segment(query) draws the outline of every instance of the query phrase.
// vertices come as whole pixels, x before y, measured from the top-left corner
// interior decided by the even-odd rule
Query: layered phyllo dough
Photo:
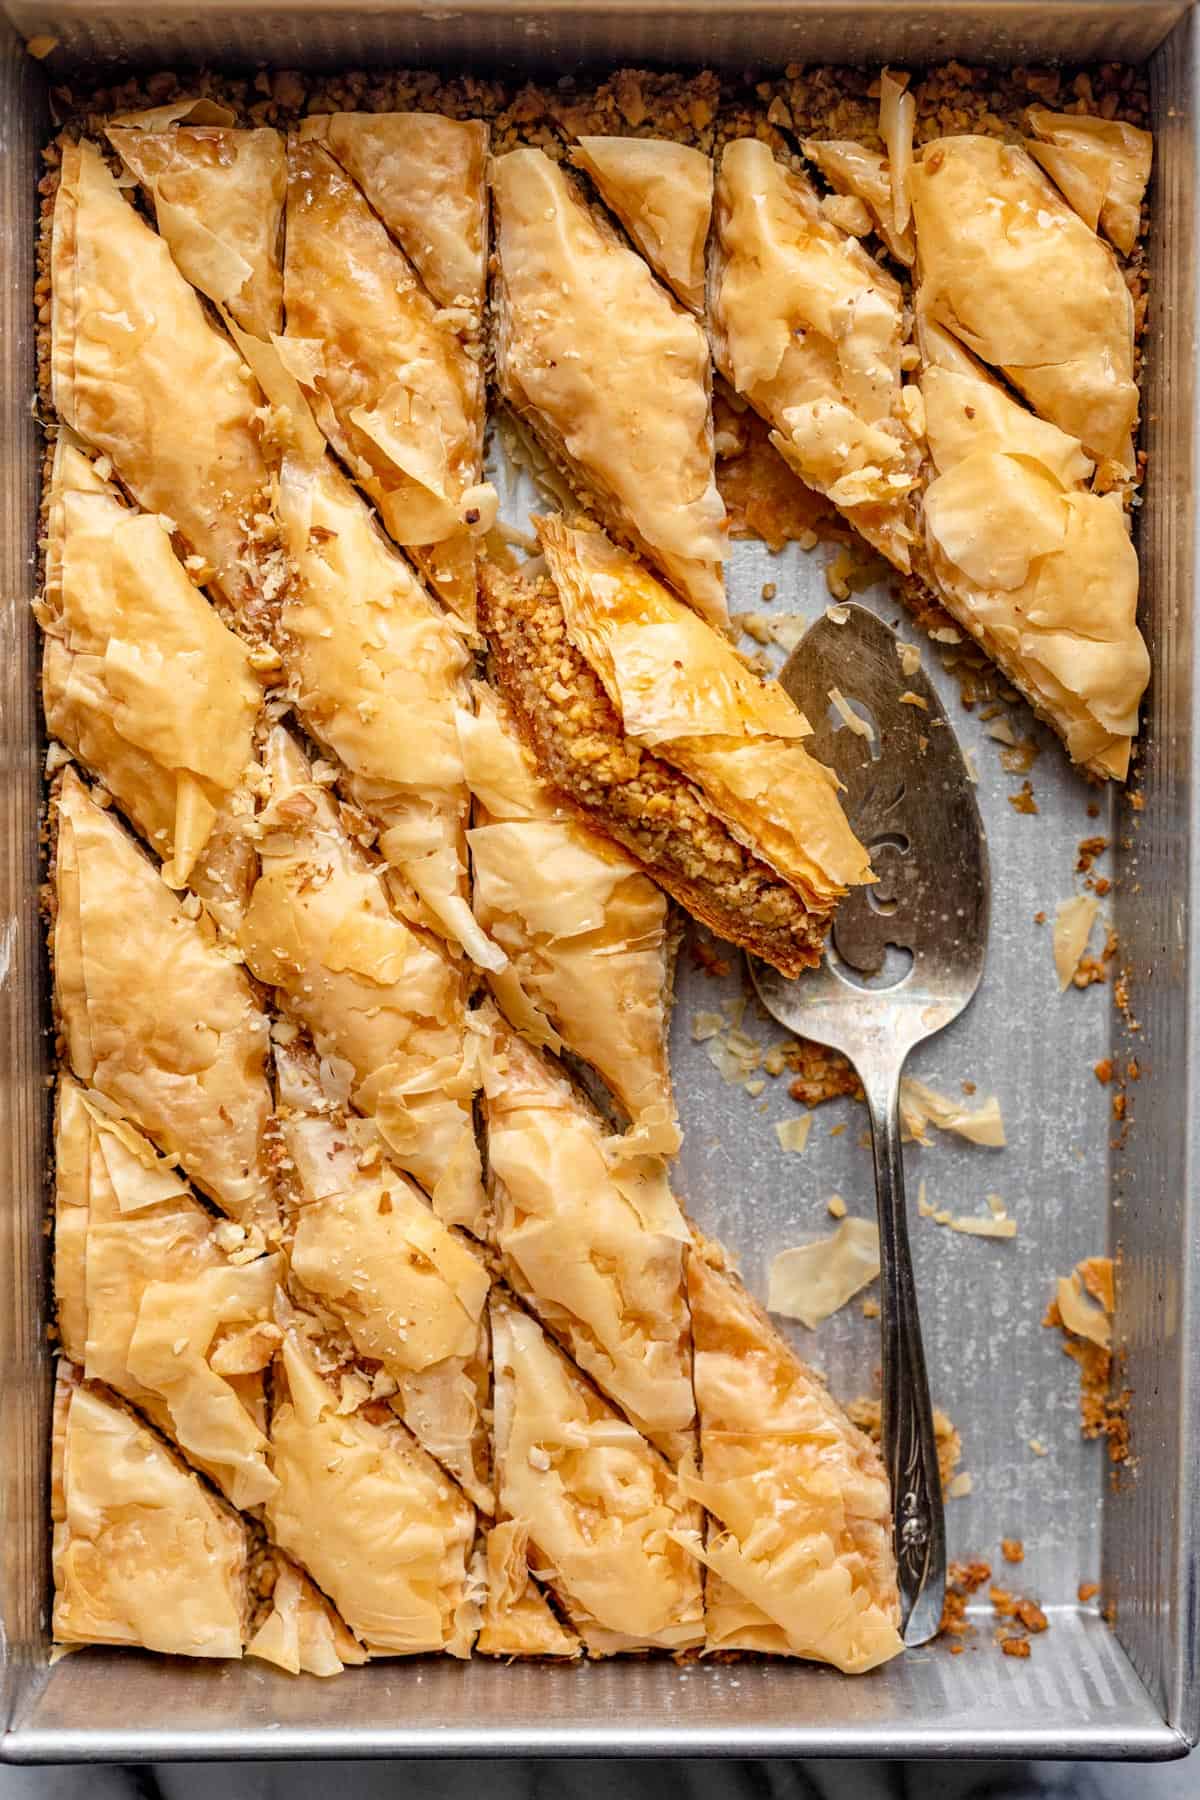
[[[68,1645],[87,1643],[146,1648],[168,1654],[215,1658],[239,1658],[249,1618],[250,1592],[247,1577],[249,1534],[243,1522],[138,1418],[98,1384],[83,1383],[69,1364],[61,1368],[55,1399],[52,1486],[54,1600],[53,1629],[56,1642]]]
[[[914,495],[919,483],[920,457],[901,383],[901,354],[909,332],[904,299],[899,283],[821,209],[816,192],[804,175],[778,161],[765,143],[746,137],[726,146],[718,166],[710,311],[714,358],[721,373],[771,426],[771,443],[806,484],[829,498],[865,538],[903,572],[909,571],[915,534]]]
[[[334,450],[376,505],[391,537],[408,548],[438,593],[466,623],[473,623],[477,534],[494,518],[495,493],[482,483],[484,384],[481,351],[469,317],[436,303],[411,262],[342,165],[320,141],[294,137],[288,148],[289,174],[284,286],[289,360],[312,394],[316,415]]]
[[[53,955],[57,1017],[65,1058],[77,1079],[94,1087],[189,1175],[194,1183],[232,1219],[270,1231],[277,1214],[265,1136],[273,1099],[267,1076],[269,1022],[242,967],[229,956],[200,905],[179,897],[107,809],[97,804],[70,767],[59,783],[55,811]]]
[[[319,783],[298,741],[280,725],[267,740],[265,800],[256,820],[259,873],[237,938],[249,966],[290,1018],[310,1032],[336,1092],[374,1120],[397,1163],[420,1183],[444,1221],[478,1229],[482,1206],[479,1155],[472,1124],[472,1095],[476,1087],[477,1036],[470,1028],[466,1005],[470,976],[435,940],[418,932],[391,907],[381,871],[353,840],[330,788]]]
[[[658,138],[582,136],[572,154],[572,161],[590,177],[606,206],[617,217],[654,271],[693,312],[704,313],[706,248],[712,210],[713,170],[711,158],[688,146]]]
[[[238,130],[229,122],[201,123],[194,121],[165,123],[153,112],[128,115],[108,128],[106,136],[150,200],[158,230],[183,274],[209,301],[225,306],[243,329],[265,340],[282,329],[282,234],[286,181],[284,139],[273,129]]]
[[[270,1434],[270,1460],[278,1486],[266,1507],[266,1522],[273,1540],[308,1572],[372,1656],[397,1656],[440,1651],[468,1655],[479,1611],[467,1570],[475,1532],[475,1508],[383,1401],[354,1402],[327,1379],[303,1330],[289,1324],[276,1364]]]
[[[666,897],[618,845],[591,829],[543,778],[515,730],[508,709],[494,688],[476,684],[473,712],[459,711],[458,726],[466,778],[476,801],[470,837],[474,906],[480,924],[507,957],[507,967],[490,976],[492,990],[510,1022],[533,1041],[555,1052],[565,1047],[596,1069],[628,1117],[627,1151],[672,1154],[680,1141],[668,1068],[667,1035],[671,960]]]
[[[659,1157],[630,1157],[559,1070],[497,1021],[483,1097],[492,1199],[491,1235],[505,1279],[594,1383],[668,1456],[679,1457],[694,1416],[687,1309],[684,1294],[684,1247],[690,1237]]]
[[[673,1534],[695,1527],[694,1516],[671,1467],[640,1433],[592,1388],[531,1317],[499,1296],[491,1304],[495,1392],[494,1419],[498,1521],[512,1521],[525,1537],[528,1565],[541,1574],[590,1654],[605,1655],[625,1651],[698,1648],[704,1641],[704,1596],[695,1560]]]
[[[268,509],[269,469],[264,398],[232,343],[208,317],[197,294],[176,264],[166,243],[127,200],[96,146],[85,139],[64,148],[53,218],[51,266],[53,285],[51,371],[53,400],[62,421],[107,457],[128,491],[198,558],[197,573],[213,581],[234,606],[250,610],[279,579]]]
[[[542,444],[583,500],[595,506],[612,531],[648,557],[681,595],[706,616],[721,624],[726,616],[722,571],[726,519],[715,481],[708,350],[703,331],[606,220],[589,208],[567,174],[540,150],[523,148],[495,159],[492,172],[496,225],[496,374],[502,397]]]

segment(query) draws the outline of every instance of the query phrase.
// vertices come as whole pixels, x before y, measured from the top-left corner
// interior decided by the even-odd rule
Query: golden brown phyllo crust
[[[488,639],[494,680],[503,692],[522,737],[536,757],[542,772],[596,828],[621,843],[683,907],[722,937],[753,952],[791,977],[817,964],[832,910],[814,911],[756,855],[737,841],[694,784],[662,760],[631,742],[596,676],[569,639],[559,595],[547,577],[531,579],[488,563],[482,569],[479,621]]]

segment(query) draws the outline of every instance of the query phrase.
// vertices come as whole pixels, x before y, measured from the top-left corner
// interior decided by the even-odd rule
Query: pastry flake
[[[474,879],[473,902],[479,922],[508,956],[509,967],[492,978],[493,991],[512,1025],[553,1051],[563,1043],[597,1070],[630,1116],[627,1149],[671,1155],[680,1143],[667,1060],[667,999],[670,982],[666,900],[660,891],[616,845],[587,828],[537,774],[532,758],[520,743],[500,698],[480,683],[475,688],[475,712],[457,715],[466,778],[476,798],[476,822],[469,834]]]
[[[345,1623],[372,1655],[405,1655],[452,1650],[459,1644],[459,1614],[467,1600],[467,1562],[475,1531],[475,1509],[381,1402],[344,1414],[298,1331],[289,1327],[276,1368],[275,1399],[270,1426],[271,1462],[280,1486],[265,1508],[271,1538],[303,1567],[337,1608]]]
[[[595,530],[569,528],[557,517],[537,521],[539,537],[562,602],[568,632],[602,682],[630,738],[675,765],[701,789],[718,815],[815,909],[827,908],[855,885],[871,879],[868,855],[849,827],[839,801],[837,777],[805,751],[800,739],[811,732],[808,723],[778,683],[752,674],[727,640],[686,608],[632,558]]]
[[[157,226],[183,275],[214,303],[226,305],[239,325],[264,340],[282,328],[282,280],[280,250],[286,183],[286,161],[282,136],[269,128],[247,130],[218,125],[189,124],[156,129],[131,115],[127,123],[108,126],[106,136],[153,203]]]
[[[491,649],[493,676],[541,774],[594,829],[616,840],[685,908],[722,937],[746,947],[792,976],[820,959],[829,910],[810,911],[799,894],[730,832],[695,784],[658,756],[643,750],[625,736],[619,716],[594,670],[568,637],[561,598],[548,576],[525,576],[485,562],[481,587],[481,618]]]
[[[683,1650],[703,1641],[703,1601],[697,1568],[672,1534],[695,1526],[670,1467],[649,1444],[587,1385],[531,1317],[496,1296],[491,1302],[498,1519],[514,1521],[526,1535],[531,1566],[541,1572],[592,1656],[651,1649]]]
[[[756,1649],[826,1661],[846,1673],[864,1673],[902,1650],[888,1483],[878,1452],[792,1352],[734,1278],[710,1267],[695,1250],[688,1257],[688,1288],[694,1335],[694,1379],[700,1426],[702,1476],[681,1470],[683,1491],[706,1507],[714,1522],[703,1545],[697,1533],[688,1540],[693,1554],[708,1568],[707,1641],[710,1650]]]
[[[274,988],[284,1009],[311,1032],[320,1056],[344,1070],[355,1107],[373,1117],[396,1161],[425,1188],[442,1220],[478,1229],[482,1206],[478,1153],[472,1125],[475,1040],[466,1023],[468,972],[391,910],[381,875],[352,841],[329,790],[317,784],[300,746],[281,726],[268,739],[265,761],[271,793],[257,821],[260,873],[240,928],[239,942],[257,979]]]
[[[51,264],[53,283],[51,369],[53,400],[61,418],[92,446],[109,455],[122,481],[146,511],[167,516],[194,553],[206,559],[221,590],[235,607],[250,609],[278,579],[270,533],[262,529],[269,473],[261,441],[261,394],[233,345],[207,320],[200,301],[172,258],[167,246],[124,197],[95,145],[85,140],[64,147],[53,221]]]
[[[60,1076],[56,1124],[56,1288],[66,1301],[71,1324],[68,1348],[77,1349],[85,1378],[101,1381],[136,1405],[239,1507],[256,1507],[274,1490],[267,1466],[262,1370],[270,1363],[279,1334],[271,1321],[275,1287],[283,1277],[279,1257],[257,1254],[250,1243],[235,1260],[221,1246],[221,1236],[238,1228],[217,1223],[142,1135],[124,1121],[110,1118],[68,1076]],[[83,1343],[75,1321],[81,1299]]]
[[[197,1186],[234,1219],[271,1230],[277,1217],[264,1141],[272,1096],[264,1073],[269,1027],[243,971],[218,948],[210,921],[190,916],[143,854],[108,813],[96,805],[70,767],[61,780],[56,805],[54,964],[55,998],[68,1061],[75,1076],[99,1090],[188,1173]]]
[[[757,139],[743,138],[728,145],[721,156],[716,185],[716,235],[711,290],[711,324],[715,362],[722,375],[772,427],[771,442],[805,483],[828,497],[872,545],[903,572],[909,571],[915,531],[912,495],[919,478],[919,452],[902,404],[901,357],[908,326],[900,287],[860,245],[823,216],[816,194],[805,177],[787,168]]]
[[[882,152],[874,151],[854,141],[805,139],[802,146],[805,155],[820,171],[837,195],[859,200],[866,206],[874,227],[895,259],[910,268],[916,256],[910,218],[902,230],[896,230],[889,160]]]
[[[127,508],[64,435],[56,448],[49,503],[45,593],[34,610],[46,636],[43,652],[43,699],[48,730],[97,774],[164,862],[164,877],[171,886],[184,887],[201,863],[197,885],[201,894],[217,885],[211,875],[206,883],[203,853],[223,813],[218,839],[226,842],[238,829],[234,800],[253,752],[253,733],[263,696],[243,644],[225,627],[176,557],[159,517]]]
[[[715,482],[708,348],[700,325],[667,294],[638,256],[586,207],[568,176],[541,151],[522,147],[496,159],[491,170],[497,218],[497,375],[502,396],[579,488],[595,501],[613,532],[636,545],[696,609],[719,624],[727,622],[721,566],[725,553],[725,513]]]
[[[1128,123],[1092,115],[1053,112],[1043,107],[1030,107],[1026,116],[1035,138],[1025,146],[1056,183],[1092,230],[1100,229],[1126,257],[1133,252],[1140,227],[1141,207],[1150,175],[1153,156],[1153,134]]]
[[[943,137],[925,147],[913,169],[912,192],[918,251],[918,309],[924,317],[945,327],[984,362],[1002,370],[1041,416],[1078,439],[1092,458],[1107,459],[1128,475],[1134,471],[1132,436],[1138,413],[1138,393],[1133,374],[1133,314],[1131,298],[1114,256],[1061,196],[1024,149],[986,136]]]
[[[372,512],[326,456],[316,466],[287,455],[281,470],[278,509],[296,573],[278,609],[278,633],[281,653],[305,727],[341,759],[346,792],[379,827],[378,849],[403,886],[397,896],[408,917],[451,938],[484,969],[502,969],[505,956],[479,927],[468,900],[465,833],[469,801],[454,714],[469,693],[464,674],[469,658],[460,634],[377,528]]]
[[[481,327],[486,284],[488,126],[479,120],[458,120],[427,112],[377,113],[344,113],[311,116],[301,125],[301,139],[319,138],[361,189],[376,213],[409,258],[433,299],[443,308],[467,308],[476,316],[475,331]]]
[[[523,1656],[548,1656],[575,1659],[583,1652],[578,1635],[558,1619],[530,1572],[528,1560],[528,1532],[522,1525],[510,1520],[489,1528],[486,1544],[486,1591],[481,1626],[475,1645],[477,1653],[502,1657]]]
[[[466,326],[440,310],[420,283],[411,264],[339,163],[313,138],[289,142],[289,183],[284,281],[288,339],[312,346],[313,405],[319,422],[336,452],[376,505],[391,536],[410,551],[436,591],[469,626],[474,620],[475,531],[492,523],[495,495],[481,480],[485,397],[481,362]]]
[[[683,1270],[688,1233],[659,1158],[629,1158],[559,1072],[498,1022],[483,1099],[494,1207],[491,1233],[506,1279],[589,1376],[667,1456],[677,1453],[694,1416]]]
[[[270,1663],[292,1674],[306,1673],[326,1678],[342,1673],[346,1666],[362,1666],[369,1657],[329,1601],[290,1559],[272,1550],[265,1560],[273,1580],[267,1609],[246,1645],[245,1655]]]
[[[237,1516],[188,1471],[152,1431],[98,1386],[84,1385],[69,1364],[60,1364],[55,1404],[52,1494],[54,1602],[52,1628],[57,1643],[135,1646],[167,1654],[207,1657],[240,1657],[249,1606],[246,1529]]]
[[[605,204],[613,211],[656,273],[691,311],[702,315],[705,302],[705,251],[712,210],[713,166],[710,156],[672,140],[630,137],[582,136],[572,154],[572,162],[590,176]]]
[[[1138,564],[1119,494],[1098,495],[1086,486],[1093,466],[1080,441],[1024,408],[948,335],[930,323],[920,333],[925,361],[920,380],[934,477],[925,493],[924,516],[929,572],[943,601],[1064,740],[1073,759],[1099,776],[1125,778],[1142,695],[1149,677],[1149,655],[1137,625]]]
[[[453,1475],[477,1506],[489,1513],[492,1505],[486,1437],[480,1416],[488,1395],[488,1355],[484,1311],[491,1278],[477,1250],[440,1222],[423,1193],[383,1156],[362,1151],[345,1119],[333,1114],[292,1112],[284,1118],[283,1137],[295,1170],[298,1195],[290,1253],[290,1272],[345,1329],[359,1355],[383,1366],[396,1389],[392,1404],[422,1446]]]

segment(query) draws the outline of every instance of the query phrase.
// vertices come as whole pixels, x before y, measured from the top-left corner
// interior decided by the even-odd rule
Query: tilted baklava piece
[[[468,1655],[475,1610],[468,1591],[468,1560],[475,1533],[475,1512],[470,1503],[383,1402],[367,1402],[355,1410],[342,1411],[339,1395],[324,1377],[299,1331],[289,1326],[277,1364],[270,1431],[272,1467],[280,1486],[265,1508],[271,1538],[308,1572],[370,1654],[389,1656],[441,1651]]]
[[[528,1560],[528,1531],[511,1519],[488,1529],[486,1545],[486,1591],[480,1628],[474,1647],[478,1653],[500,1657],[547,1656],[576,1659],[583,1650],[577,1634],[558,1618],[530,1572]]]
[[[268,468],[263,449],[263,396],[231,342],[207,319],[201,302],[163,241],[125,198],[94,144],[64,145],[52,232],[52,395],[59,414],[86,442],[109,456],[121,480],[145,510],[164,514],[235,606],[249,608],[278,577],[270,532],[266,527]]]
[[[270,792],[257,822],[260,873],[238,935],[249,966],[260,981],[275,989],[283,1010],[309,1030],[341,1096],[374,1118],[395,1160],[425,1188],[442,1220],[478,1229],[482,1206],[481,1178],[471,1110],[475,1085],[475,1036],[468,1028],[466,1008],[469,974],[434,941],[421,935],[391,909],[380,873],[352,841],[329,789],[318,784],[299,744],[282,726],[269,737],[265,759]]]
[[[685,908],[723,938],[742,945],[792,976],[818,963],[831,910],[811,911],[801,896],[725,825],[697,786],[673,766],[629,739],[600,679],[568,636],[560,594],[547,576],[526,577],[485,562],[481,582],[481,620],[489,642],[493,677],[543,777],[598,831],[616,840]]]
[[[492,1187],[492,1236],[506,1280],[584,1371],[669,1458],[682,1454],[694,1415],[688,1318],[684,1290],[684,1248],[690,1236],[658,1157],[627,1158],[591,1109],[537,1051],[502,1026],[498,1017],[484,1086],[489,1170]]]
[[[218,945],[212,921],[178,898],[108,812],[96,805],[72,769],[66,769],[57,793],[53,947],[55,1002],[67,1060],[77,1078],[95,1087],[170,1156],[221,1209],[243,1224],[273,1229],[276,1211],[267,1159],[265,1133],[273,1102],[265,1071],[270,1028],[244,972]]]
[[[665,139],[630,137],[582,136],[571,160],[591,178],[604,202],[617,217],[654,270],[690,310],[702,315],[705,303],[705,254],[712,209],[713,167],[711,158],[696,149]]]
[[[695,1519],[666,1460],[586,1382],[530,1316],[505,1299],[494,1297],[491,1304],[495,1390],[494,1405],[498,1519],[514,1521],[526,1536],[529,1565],[544,1577],[592,1656],[656,1649],[682,1650],[703,1643],[703,1601],[698,1567],[673,1534],[695,1529]]]
[[[1092,115],[1054,112],[1037,106],[1029,108],[1026,118],[1034,137],[1025,146],[1051,177],[1091,230],[1101,230],[1126,257],[1133,252],[1140,227],[1141,207],[1153,163],[1153,134],[1123,121]]]
[[[1113,252],[1086,225],[1022,148],[986,136],[943,137],[924,146],[913,168],[912,189],[918,256],[918,312],[952,333],[986,363],[1001,369],[1039,414],[1079,440],[1091,458],[1108,462],[1129,476],[1135,468],[1132,436],[1138,412],[1138,392],[1133,373],[1133,306]]]
[[[612,530],[648,556],[691,605],[720,624],[727,619],[721,566],[725,553],[725,511],[715,484],[708,348],[701,327],[663,288],[638,255],[586,206],[569,177],[540,150],[522,147],[496,159],[491,170],[497,217],[497,376],[502,396],[558,463],[583,500],[598,509]]]
[[[244,646],[226,627],[176,557],[159,517],[129,509],[64,432],[56,448],[49,502],[45,592],[34,611],[44,631],[42,686],[47,729],[98,776],[164,862],[163,877],[175,888],[191,883],[223,921],[233,916],[248,873],[251,852],[239,829],[250,802],[243,788],[263,693]]]
[[[479,922],[508,956],[508,966],[490,979],[493,990],[510,1023],[547,1049],[566,1047],[597,1070],[630,1117],[627,1150],[673,1155],[680,1141],[668,1066],[667,1041],[670,968],[666,897],[612,841],[590,830],[537,772],[533,759],[517,737],[503,702],[492,689],[477,683],[474,714],[458,714],[466,777],[476,800],[475,824],[469,835],[473,872],[473,902]]]
[[[59,1077],[55,1130],[55,1283],[68,1317],[64,1345],[90,1380],[102,1381],[140,1408],[239,1508],[259,1505],[276,1487],[267,1467],[263,1378],[281,1334],[271,1320],[276,1284],[282,1279],[281,1258],[266,1254],[239,1225],[214,1219],[140,1133],[101,1110],[96,1099],[65,1075]]]
[[[454,715],[469,695],[464,674],[469,658],[460,633],[381,533],[369,508],[327,456],[314,465],[288,454],[281,469],[278,508],[295,575],[278,608],[278,644],[299,713],[310,733],[336,753],[345,769],[344,790],[379,828],[377,847],[398,880],[393,897],[415,923],[430,926],[462,946],[480,967],[498,970],[505,959],[477,923],[467,896],[466,831],[469,797]]]
[[[810,910],[829,910],[851,887],[872,879],[868,855],[850,828],[839,801],[837,777],[802,747],[812,728],[779,683],[753,674],[727,639],[683,606],[633,558],[596,530],[571,528],[555,516],[535,523],[562,604],[568,636],[601,681],[629,739],[673,765],[693,781],[728,827],[797,891]]]
[[[285,267],[286,338],[295,367],[307,357],[306,385],[313,391],[314,411],[332,446],[378,508],[391,537],[408,549],[438,593],[467,624],[474,621],[476,529],[492,524],[495,491],[481,483],[485,396],[481,352],[465,323],[438,307],[357,186],[319,141],[294,139],[290,143]]]
[[[301,139],[319,138],[360,188],[376,213],[409,258],[432,298],[443,308],[465,308],[475,315],[474,331],[481,329],[486,283],[488,126],[479,120],[459,120],[429,112],[343,113],[307,117],[300,126]]]
[[[1073,759],[1097,775],[1124,779],[1151,664],[1137,624],[1138,562],[1119,494],[1096,495],[1086,485],[1094,467],[1079,441],[1026,409],[947,334],[931,323],[920,331],[924,360],[921,378],[929,452],[936,472],[924,496],[925,539],[932,582],[950,612],[972,633],[1038,712],[1061,734]]]
[[[749,1650],[798,1656],[830,1663],[846,1673],[863,1673],[902,1650],[888,1480],[876,1449],[842,1412],[816,1377],[801,1363],[734,1277],[710,1266],[698,1250],[688,1257],[688,1288],[694,1336],[694,1381],[699,1418],[702,1474],[681,1470],[683,1491],[707,1508],[712,1520],[704,1545],[697,1534],[687,1541],[710,1572],[706,1592],[707,1643],[710,1650]]]
[[[766,144],[748,137],[729,144],[722,154],[716,182],[715,245],[710,280],[710,314],[715,362],[722,375],[772,427],[771,443],[807,485],[828,497],[865,538],[901,571],[909,571],[915,532],[913,494],[919,478],[919,449],[910,427],[901,381],[901,355],[908,329],[900,285],[858,243],[825,217],[808,179],[777,161]]]
[[[270,1593],[246,1645],[245,1654],[270,1663],[292,1674],[306,1673],[325,1678],[341,1673],[345,1666],[360,1666],[369,1660],[365,1651],[325,1596],[291,1560],[273,1549],[266,1556],[272,1582]]]
[[[283,137],[273,129],[238,129],[225,125],[181,124],[158,128],[154,113],[131,114],[107,128],[107,138],[152,201],[158,230],[186,278],[213,302],[225,305],[240,326],[264,340],[282,329],[281,227],[286,193],[286,163]]]
[[[437,1218],[424,1194],[337,1109],[313,1110],[311,1101],[283,1109],[283,1138],[295,1173],[295,1208],[289,1270],[315,1303],[346,1332],[360,1356],[382,1366],[390,1380],[393,1407],[425,1449],[450,1472],[482,1511],[492,1511],[487,1441],[481,1415],[488,1401],[488,1351],[484,1310],[491,1279],[477,1249]],[[298,1087],[295,1052],[278,1047],[281,1099]]]
[[[77,1371],[60,1362],[55,1404],[52,1488],[54,1600],[52,1630],[57,1643],[141,1647],[168,1655],[240,1657],[251,1604],[247,1576],[248,1536],[242,1521],[134,1415],[97,1385],[82,1385]]]

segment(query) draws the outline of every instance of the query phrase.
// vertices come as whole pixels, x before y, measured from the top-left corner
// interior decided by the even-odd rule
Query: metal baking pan
[[[0,242],[4,243],[0,592],[0,1281],[0,1511],[4,1757],[19,1762],[214,1757],[552,1754],[1169,1757],[1182,1754],[1199,1728],[1196,1462],[1200,1452],[1200,1224],[1197,1207],[1200,982],[1193,893],[1200,873],[1196,639],[1197,48],[1195,15],[1185,3],[775,0],[456,2],[452,11],[397,0],[337,1],[0,0]],[[19,46],[34,33],[58,38],[52,77],[91,85],[107,67],[437,65],[563,76],[590,64],[779,68],[790,61],[1127,61],[1149,65],[1156,139],[1144,436],[1150,471],[1138,525],[1145,624],[1155,656],[1139,781],[1145,809],[1083,785],[1048,738],[1033,773],[1038,816],[1014,812],[994,745],[928,653],[964,742],[975,752],[995,874],[994,925],[986,983],[973,1009],[919,1059],[918,1072],[948,1088],[967,1076],[1002,1100],[1010,1147],[910,1150],[910,1186],[923,1176],[935,1203],[974,1212],[997,1190],[1021,1225],[1013,1243],[981,1242],[912,1222],[935,1396],[960,1429],[974,1491],[948,1508],[952,1555],[996,1558],[1001,1536],[1022,1537],[1027,1559],[1010,1582],[1043,1603],[1051,1622],[1024,1663],[998,1653],[986,1606],[965,1655],[934,1644],[858,1681],[784,1661],[690,1666],[625,1660],[573,1668],[383,1661],[325,1684],[253,1664],[213,1665],[91,1650],[49,1665],[47,1268],[43,1227],[49,1052],[37,893],[39,745],[31,600],[36,530],[33,268],[38,150],[48,128],[47,75]],[[695,1010],[737,993],[737,971],[715,982],[685,960],[676,1019],[676,1071],[687,1138],[679,1186],[698,1223],[731,1243],[758,1292],[772,1252],[818,1224],[835,1189],[863,1210],[871,1194],[862,1115],[848,1100],[819,1110],[805,1155],[783,1155],[770,1125],[795,1108],[776,1081],[759,1100],[725,1084],[688,1029]],[[1074,1370],[1040,1322],[1054,1275],[1105,1246],[1122,1256],[1118,1329],[1131,1390],[1133,1461],[1114,1491],[1101,1447],[1080,1440]],[[1113,913],[1139,1031],[1131,1035],[1104,986],[1058,996],[1042,912],[1071,891],[1076,840],[1096,832],[1112,838]],[[819,556],[738,543],[730,568],[731,606],[753,610],[767,578],[781,590],[774,606],[816,614],[827,599]],[[850,1307],[803,1345],[845,1398],[870,1388],[878,1327]],[[1090,1072],[1097,1059],[1136,1052],[1141,1068],[1123,1148],[1110,1143],[1110,1095]],[[1079,1582],[1100,1578],[1114,1625],[1075,1599]],[[893,620],[900,609],[881,591],[873,601]]]

